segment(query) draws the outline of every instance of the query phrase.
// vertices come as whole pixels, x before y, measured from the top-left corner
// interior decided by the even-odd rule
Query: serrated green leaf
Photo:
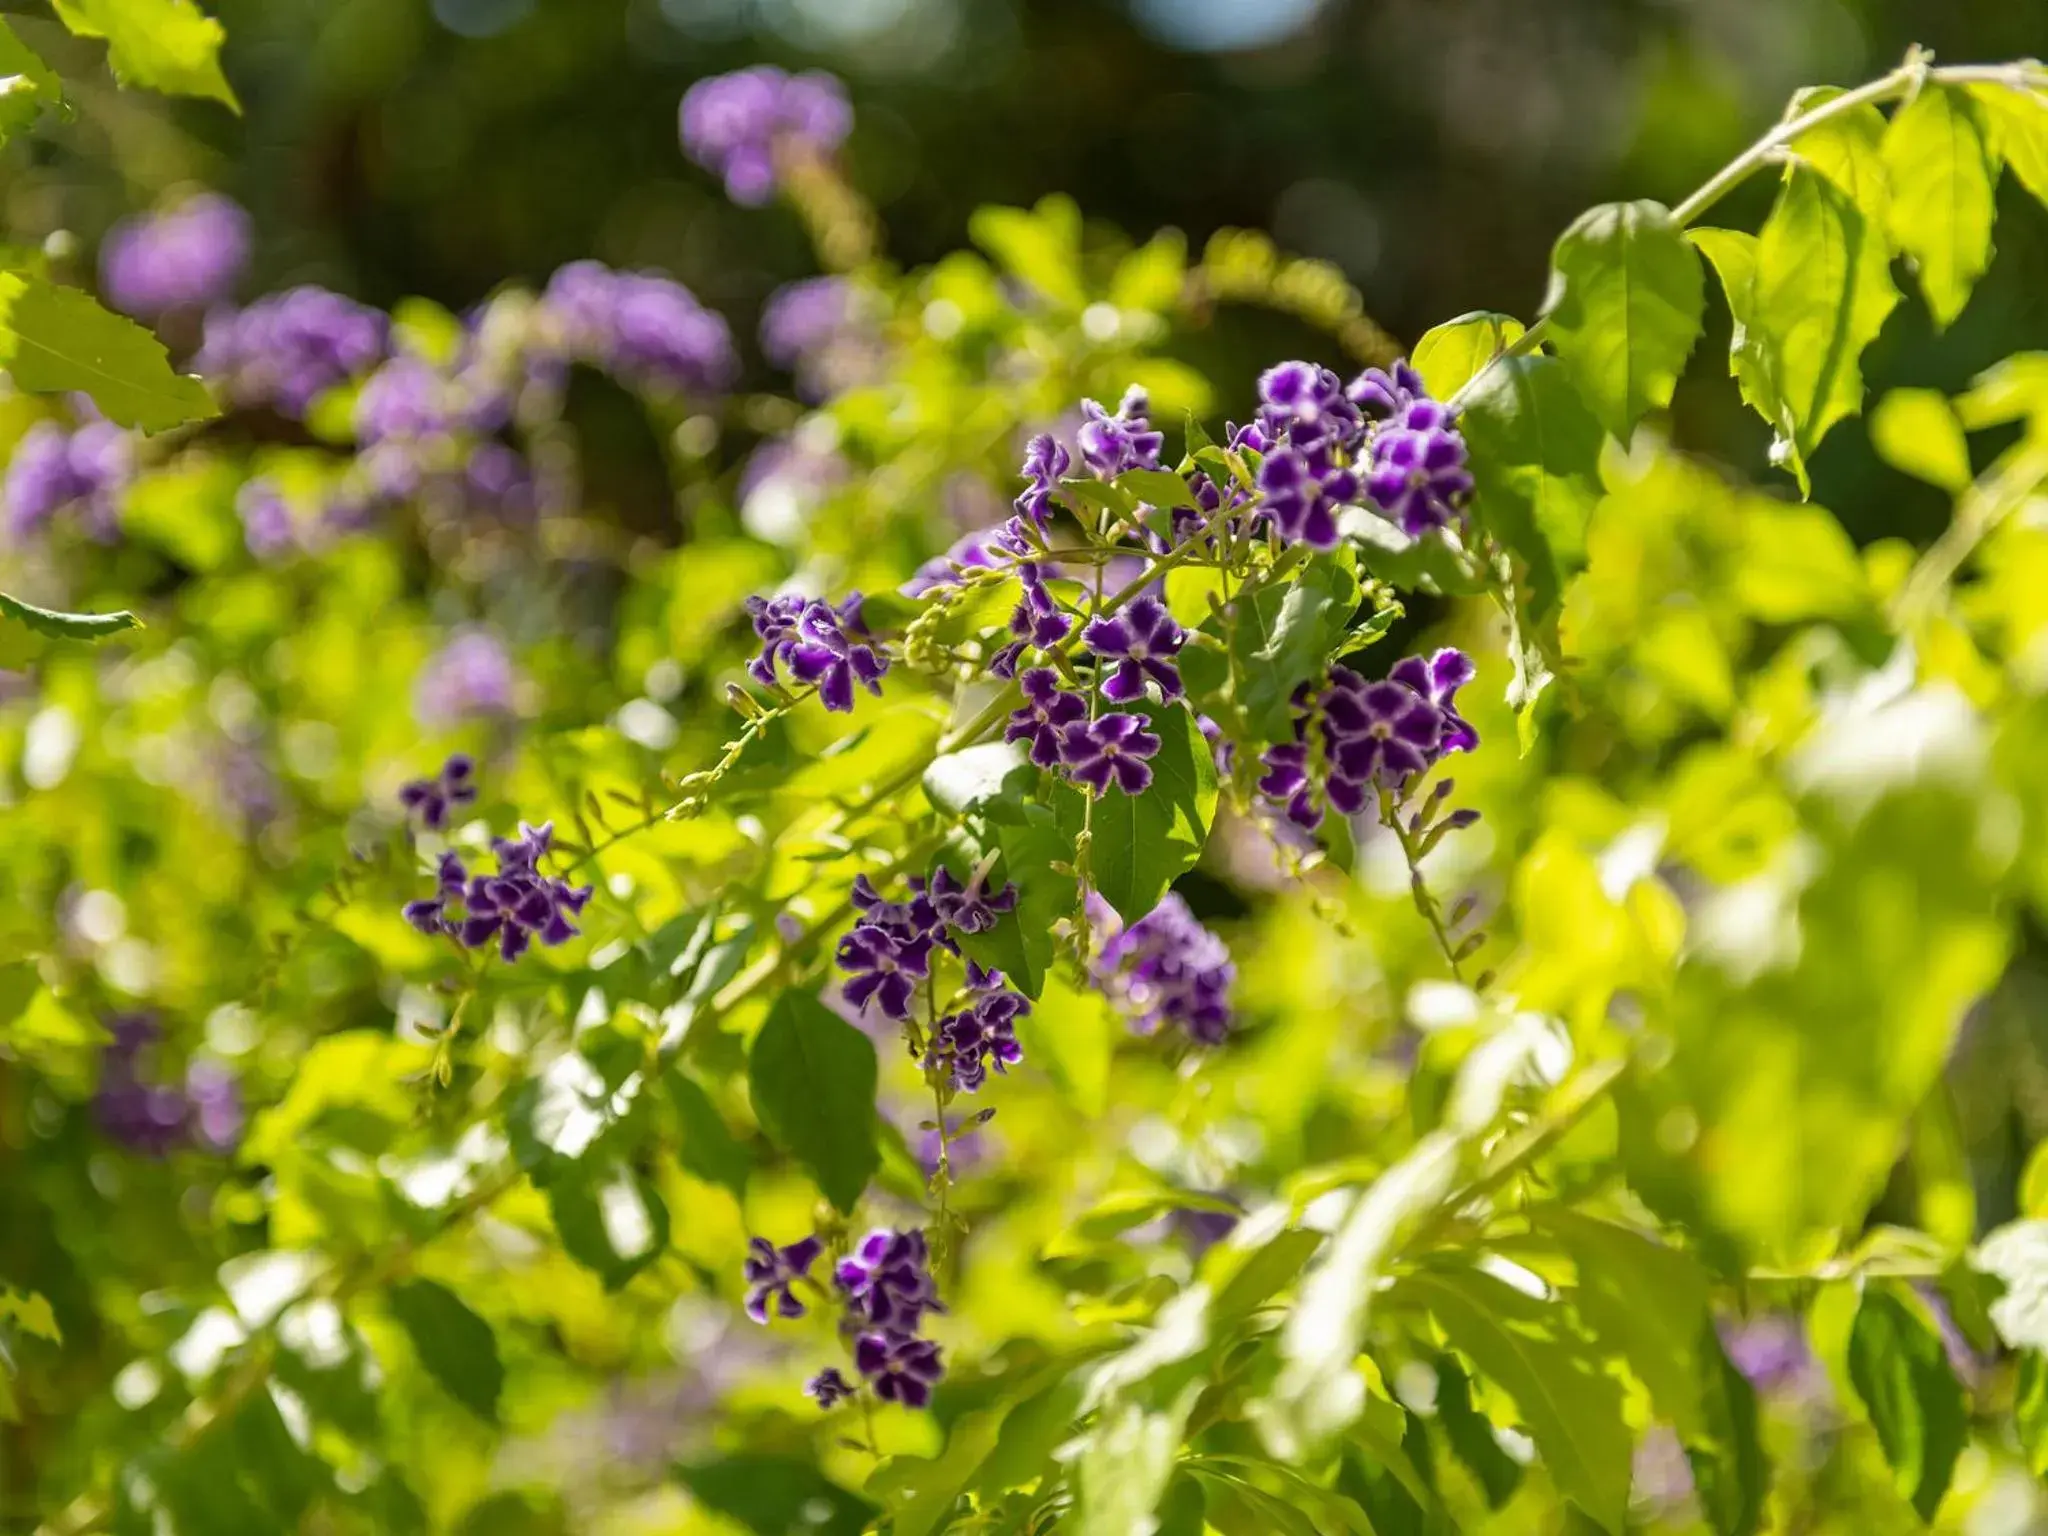
[[[0,274],[0,361],[19,388],[34,393],[86,392],[105,415],[119,424],[152,432],[218,416],[218,408],[200,380],[173,372],[162,343],[146,329],[106,310],[85,293],[17,273]]]
[[[1842,190],[1875,229],[1888,228],[1892,192],[1882,150],[1888,121],[1874,104],[1864,103],[1837,113],[1799,135],[1788,147],[1791,152]],[[1839,87],[1807,88],[1796,93],[1787,109],[1787,117],[1802,116],[1844,95]]]
[[[1946,1491],[1967,1436],[1968,1414],[1962,1388],[1948,1363],[1939,1335],[1905,1301],[1879,1284],[1865,1290],[1848,1339],[1848,1369],[1854,1389],[1868,1411],[1900,1490],[1923,1520],[1931,1523]]]
[[[850,1213],[880,1162],[874,1127],[877,1060],[873,1044],[809,993],[789,991],[778,1000],[752,1045],[748,1063],[749,1089],[757,1118],[772,1141],[798,1160],[837,1209]]]
[[[1446,401],[1524,334],[1527,328],[1515,317],[1493,311],[1473,311],[1426,331],[1408,358],[1433,397]]]
[[[1513,1397],[1520,1417],[1560,1492],[1611,1533],[1623,1530],[1630,1488],[1632,1442],[1622,1411],[1619,1383],[1599,1370],[1582,1344],[1564,1330],[1561,1305],[1534,1303],[1491,1275],[1473,1270],[1423,1272],[1400,1282],[1404,1301],[1424,1306],[1448,1340],[1486,1377]]]
[[[1889,229],[1892,242],[1912,260],[1937,328],[1944,328],[1958,316],[1991,259],[1997,164],[1983,119],[1972,96],[1963,90],[1931,81],[1893,118],[1882,145],[1892,193]]]
[[[218,54],[226,36],[223,27],[187,0],[51,0],[58,17],[74,35],[107,41],[109,64],[121,85],[216,100],[239,112],[239,104],[220,67]]]
[[[388,1306],[410,1339],[423,1367],[448,1393],[482,1419],[495,1423],[504,1377],[495,1337],[489,1325],[446,1287],[432,1280],[412,1279],[393,1287],[387,1297]]]
[[[1153,779],[1147,790],[1133,797],[1113,788],[1093,808],[1091,868],[1096,889],[1126,923],[1135,923],[1151,912],[1174,882],[1196,863],[1202,852],[1217,805],[1218,787],[1212,753],[1191,712],[1181,703],[1161,705],[1147,701],[1124,707],[1143,716],[1162,744],[1150,763]],[[1086,800],[1081,791],[1064,785],[1055,793],[1060,829],[1071,839],[1079,834],[1086,818]]]
[[[1968,88],[1985,115],[1994,151],[2036,201],[2048,206],[2048,94],[2016,86],[1994,83],[1979,83]]]
[[[1539,355],[1506,359],[1483,375],[1465,403],[1462,422],[1470,449],[1478,518],[1523,561],[1529,572],[1531,615],[1539,619],[1555,608],[1565,581],[1585,564],[1585,528],[1600,495],[1597,471],[1603,433],[1560,361]]]
[[[124,610],[101,614],[64,612],[40,607],[0,592],[0,615],[25,626],[36,633],[58,639],[92,641],[129,629],[141,627],[141,621],[131,612]]]
[[[1435,1360],[1437,1420],[1454,1455],[1477,1480],[1490,1508],[1500,1509],[1514,1496],[1522,1481],[1522,1468],[1501,1446],[1488,1420],[1473,1406],[1470,1380],[1455,1359],[1445,1354]]]
[[[4,21],[0,21],[0,88],[0,132],[0,142],[33,125],[43,106],[60,104],[63,98],[61,81]]]
[[[1598,206],[1580,217],[1561,236],[1552,254],[1552,289],[1546,305],[1551,343],[1605,431],[1625,443],[1646,411],[1665,407],[1700,331],[1704,306],[1704,284],[1697,253],[1686,243],[1668,209],[1648,200]]]

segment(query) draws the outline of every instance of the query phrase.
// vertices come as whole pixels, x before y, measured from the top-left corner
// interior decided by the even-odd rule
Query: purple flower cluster
[[[358,443],[366,447],[390,442],[411,443],[495,430],[507,416],[508,404],[502,391],[482,385],[477,371],[448,371],[412,354],[400,354],[383,363],[363,384],[355,406],[354,427]]]
[[[971,960],[967,962],[968,1004],[936,1022],[925,1065],[944,1074],[955,1093],[973,1093],[984,1085],[989,1065],[1002,1074],[1023,1059],[1023,1050],[1014,1033],[1015,1019],[1032,1011],[1029,1001],[1009,987],[1001,971],[984,970]]]
[[[1075,435],[1081,463],[1098,478],[1107,481],[1133,468],[1158,469],[1165,436],[1150,425],[1148,396],[1143,388],[1130,386],[1113,414],[1093,398],[1081,401],[1083,421]],[[1020,472],[1028,484],[1013,503],[1018,514],[1043,534],[1047,529],[1056,490],[1074,464],[1074,454],[1051,433],[1042,433],[1030,439]]]
[[[1066,777],[1101,796],[1113,786],[1130,796],[1143,793],[1153,781],[1150,761],[1160,749],[1161,737],[1149,730],[1143,715],[1111,711],[1091,718],[1083,696],[1063,687],[1057,671],[1043,666],[1026,671],[1019,679],[1025,702],[1010,715],[1004,740],[1027,743],[1029,759],[1040,767],[1058,768]]]
[[[942,1312],[922,1230],[872,1230],[833,1270],[833,1285],[844,1306],[842,1330],[851,1340],[855,1370],[879,1400],[923,1408],[944,1372],[939,1347],[919,1334],[927,1315]],[[756,1322],[803,1317],[808,1309],[793,1291],[798,1282],[811,1283],[809,1271],[825,1248],[814,1235],[779,1248],[763,1238],[752,1238],[742,1272],[749,1287],[744,1308]],[[835,1406],[861,1389],[834,1366],[814,1376],[804,1389],[825,1409]]]
[[[843,142],[852,128],[852,113],[842,83],[821,71],[792,75],[772,66],[759,66],[697,81],[685,95],[679,108],[682,148],[692,160],[723,179],[729,196],[737,203],[757,207],[775,195],[790,160],[827,156]]]
[[[1333,668],[1327,686],[1306,700],[1294,742],[1270,748],[1262,755],[1261,793],[1284,806],[1287,819],[1306,830],[1320,825],[1325,802],[1346,817],[1364,812],[1379,786],[1398,792],[1449,753],[1475,749],[1478,735],[1456,710],[1455,695],[1475,674],[1467,655],[1448,647],[1429,658],[1407,657],[1384,680],[1373,682],[1340,665]],[[1473,813],[1455,812],[1453,824],[1467,825]]]
[[[871,1005],[898,1023],[911,1019],[918,987],[930,978],[933,951],[959,952],[958,937],[986,932],[1016,906],[1017,892],[1013,884],[990,891],[978,876],[962,881],[941,864],[928,879],[912,878],[908,901],[884,899],[864,874],[856,879],[851,897],[859,918],[838,946],[836,962],[849,976],[842,993],[850,1006],[861,1010]],[[1013,1004],[999,999],[1008,992],[1001,972],[982,971],[970,962],[968,976],[974,1025],[962,1024],[954,1031],[954,1050],[941,1053],[956,1080],[970,1076],[978,1087],[981,1059],[993,1053],[1001,1070],[1021,1058],[1003,1028],[1029,1006],[1020,996]]]
[[[413,705],[416,719],[427,728],[441,728],[471,717],[512,714],[519,679],[511,657],[501,640],[489,630],[472,627],[457,632],[422,668],[415,685]]]
[[[824,399],[871,376],[878,357],[879,336],[863,314],[862,292],[851,279],[837,276],[820,276],[787,283],[771,294],[762,311],[758,334],[764,355],[771,364],[794,373],[800,396],[813,401]]]
[[[586,259],[556,270],[540,302],[562,354],[609,373],[631,387],[661,391],[711,393],[730,387],[740,366],[728,325],[723,317],[703,306],[686,287],[658,273],[618,271]]]
[[[1135,923],[1119,928],[1114,914],[1098,895],[1089,897],[1090,921],[1108,936],[1091,963],[1091,979],[1126,1013],[1138,1033],[1149,1035],[1171,1025],[1201,1045],[1218,1045],[1228,1033],[1232,1019],[1230,995],[1237,973],[1226,945],[1196,919],[1182,898],[1169,892],[1151,912]]]
[[[177,311],[202,309],[229,299],[247,264],[252,240],[251,220],[236,202],[215,193],[193,196],[170,210],[122,221],[109,231],[100,251],[100,288],[111,307],[148,322]]]
[[[207,316],[204,340],[193,366],[232,402],[243,407],[267,406],[288,417],[301,417],[314,399],[329,389],[369,373],[385,356],[390,328],[384,314],[318,286],[300,286],[264,298],[240,310],[218,309]]]
[[[198,1145],[219,1151],[231,1147],[241,1134],[243,1107],[238,1081],[224,1066],[198,1059],[189,1065],[182,1085],[157,1079],[149,1065],[160,1035],[157,1024],[145,1015],[128,1015],[111,1021],[113,1039],[104,1053],[94,1109],[102,1129],[115,1140],[137,1152],[157,1157],[183,1146]]]
[[[438,832],[445,830],[452,812],[476,802],[475,761],[465,754],[454,754],[448,758],[434,778],[409,782],[400,789],[399,802],[409,815],[416,815],[422,829]]]
[[[769,599],[748,597],[745,607],[763,649],[748,665],[749,674],[766,687],[779,687],[778,668],[800,685],[816,685],[821,702],[828,711],[851,712],[856,682],[878,697],[889,662],[869,641],[869,634],[861,620],[862,595],[853,593],[836,607],[824,601],[792,594]]]
[[[300,534],[290,506],[279,484],[267,478],[258,477],[245,482],[236,495],[236,510],[243,526],[245,542],[250,554],[260,561],[271,561],[284,557],[300,547]]]
[[[537,867],[552,843],[552,822],[535,827],[522,823],[518,840],[495,839],[492,846],[499,867],[494,875],[472,875],[455,852],[443,853],[438,869],[435,895],[405,904],[403,915],[415,928],[428,935],[448,934],[467,948],[479,948],[495,940],[503,960],[516,961],[536,938],[549,947],[563,943],[580,931],[571,920],[582,913],[592,894],[591,886],[573,887],[565,881],[543,875]]]
[[[78,508],[85,529],[95,537],[110,540],[117,529],[119,502],[135,478],[135,439],[130,433],[105,420],[90,420],[72,431],[53,421],[41,421],[30,427],[15,446],[0,493],[5,505],[5,526],[11,541],[27,538],[63,510]]]
[[[1255,424],[1232,432],[1233,446],[1254,449],[1262,455],[1256,478],[1264,510],[1283,539],[1324,550],[1337,546],[1339,509],[1362,498],[1413,537],[1454,521],[1472,489],[1464,442],[1448,407],[1428,397],[1418,373],[1402,362],[1391,371],[1368,370],[1346,388],[1329,368],[1294,360],[1271,367],[1259,380],[1260,409]]]

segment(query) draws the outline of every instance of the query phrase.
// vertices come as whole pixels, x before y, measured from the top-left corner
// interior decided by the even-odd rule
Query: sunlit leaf
[[[84,392],[113,421],[153,433],[215,416],[219,411],[202,382],[173,372],[161,341],[140,325],[106,310],[87,294],[17,273],[0,274],[0,361],[20,389],[36,393]]]
[[[748,1060],[748,1079],[754,1110],[769,1138],[797,1159],[838,1209],[850,1213],[880,1161],[873,1129],[877,1065],[874,1047],[865,1036],[830,1011],[811,993],[788,991],[780,997],[755,1039]]]
[[[1961,89],[1929,82],[1894,117],[1884,140],[1884,156],[1891,184],[1890,238],[1913,262],[1936,325],[1944,327],[1956,318],[1991,260],[1997,162],[1974,97]]]
[[[1873,1423],[1900,1490],[1924,1520],[1931,1523],[1947,1489],[1967,1432],[1967,1410],[1962,1389],[1949,1365],[1939,1335],[1915,1310],[1885,1287],[1873,1285],[1865,1291],[1851,1331],[1848,1362],[1851,1380]]]
[[[51,0],[59,19],[76,35],[107,40],[109,63],[121,84],[173,94],[211,98],[239,111],[239,104],[220,67],[218,55],[225,37],[224,29],[189,0]]]

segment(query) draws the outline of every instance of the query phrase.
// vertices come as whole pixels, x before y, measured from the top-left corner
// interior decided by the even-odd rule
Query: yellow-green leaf
[[[1972,96],[1984,113],[1994,150],[2034,198],[2048,206],[2048,94],[2015,86],[1985,83],[1971,87]]]
[[[1964,431],[1947,399],[1936,390],[1900,389],[1886,393],[1873,411],[1870,422],[1871,441],[1881,457],[1893,467],[1909,475],[1954,493],[1970,485],[1973,476]]]
[[[0,22],[0,142],[31,126],[43,105],[62,103],[62,89],[60,80],[37,55],[25,45],[5,22]]]
[[[1490,311],[1475,311],[1441,324],[1425,334],[1414,348],[1409,361],[1421,376],[1431,396],[1447,400],[1525,333],[1524,324],[1512,316]]]
[[[0,274],[0,360],[19,388],[32,393],[85,392],[106,416],[119,424],[154,432],[218,415],[218,408],[199,379],[174,373],[162,343],[143,327],[110,312],[85,293],[17,273]]]
[[[1884,156],[1891,186],[1890,237],[1912,260],[1936,325],[1946,327],[1961,311],[1991,258],[1997,162],[1974,99],[1962,90],[1931,83],[1894,117],[1884,139]]]
[[[220,67],[218,55],[226,34],[220,23],[204,14],[189,0],[51,0],[58,17],[73,34],[107,41],[109,64],[121,85],[217,100],[239,112],[239,104]]]

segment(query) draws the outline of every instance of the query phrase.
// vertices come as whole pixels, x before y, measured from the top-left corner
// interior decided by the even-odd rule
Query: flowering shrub
[[[798,398],[742,397],[734,324],[667,275],[579,261],[454,314],[300,287],[236,304],[257,229],[213,193],[123,221],[101,246],[101,304],[29,270],[5,278],[8,582],[1,735],[10,949],[0,993],[0,1461],[9,1527],[49,1532],[676,1530],[1129,1533],[2013,1529],[2048,1518],[2048,1162],[2015,1194],[1974,1189],[1943,1075],[1966,1033],[2024,1003],[2048,878],[2044,674],[2048,365],[2016,355],[1952,397],[1905,382],[1869,407],[1879,450],[1955,500],[1937,538],[1861,549],[1804,493],[1822,439],[1866,405],[1861,359],[1908,282],[1945,325],[1989,264],[1999,179],[2048,202],[2048,76],[2036,64],[1942,67],[1921,55],[1859,90],[1812,92],[1688,200],[1595,208],[1560,237],[1541,315],[1455,318],[1397,356],[1347,292],[1322,309],[1327,355],[1211,382],[1168,350],[1222,299],[1303,308],[1271,248],[1085,237],[1070,203],[983,212],[972,251],[899,271],[839,157],[854,111],[837,80],[758,67],[695,84],[681,105],[681,151],[743,205],[789,201],[829,270],[772,298],[758,335]],[[587,511],[572,383],[581,372],[636,401],[670,455],[677,525],[621,545]],[[1774,435],[1759,491],[1676,452],[1659,424],[1707,322],[1709,273],[1732,319],[1731,386]],[[66,4],[127,82],[233,101],[196,10]],[[651,1454],[563,1472],[560,1446],[664,1379],[689,1389]],[[2,25],[18,97],[55,104],[65,87]],[[1703,222],[1742,183],[1772,192],[1756,231]]]

